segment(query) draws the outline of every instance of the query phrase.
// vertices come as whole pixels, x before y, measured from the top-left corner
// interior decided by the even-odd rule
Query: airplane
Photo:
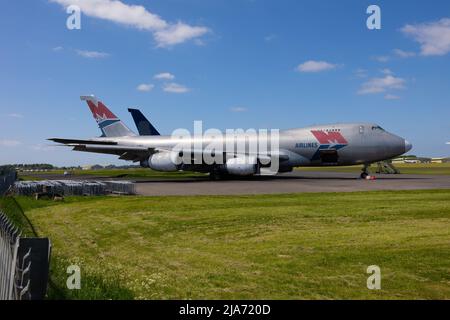
[[[371,163],[392,159],[411,150],[412,146],[410,142],[394,134],[388,132],[375,123],[348,123],[321,125],[279,131],[278,148],[273,150],[269,148],[265,151],[252,152],[247,148],[235,150],[235,144],[244,141],[246,146],[263,138],[257,135],[250,137],[238,132],[231,136],[207,136],[202,138],[198,148],[198,136],[190,136],[186,139],[172,135],[161,135],[140,112],[135,110],[131,112],[141,135],[137,135],[132,131],[98,99],[94,95],[80,96],[81,100],[86,101],[102,133],[100,137],[82,140],[78,139],[52,138],[48,140],[71,147],[76,151],[118,155],[119,159],[137,162],[143,167],[165,172],[182,171],[208,172],[213,180],[229,175],[236,176],[248,176],[262,174],[276,159],[277,165],[275,173],[291,172],[295,167],[312,167],[362,165],[361,179],[370,179],[368,168]],[[213,157],[217,154],[223,156],[222,161],[206,162],[202,156],[211,142],[222,147],[214,149],[211,153]],[[179,144],[190,145],[190,149],[179,149]]]

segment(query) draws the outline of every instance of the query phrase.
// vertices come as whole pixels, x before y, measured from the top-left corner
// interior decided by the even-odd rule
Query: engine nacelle
[[[258,162],[256,157],[250,156],[239,156],[239,157],[226,160],[225,168],[227,172],[232,175],[237,175],[244,176],[256,174],[258,170]]]
[[[141,166],[150,168],[156,171],[168,172],[179,171],[179,154],[175,152],[159,152],[152,155],[146,160],[141,162]]]

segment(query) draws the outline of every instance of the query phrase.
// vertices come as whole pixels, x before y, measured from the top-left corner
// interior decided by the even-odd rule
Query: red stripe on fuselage
[[[348,144],[347,140],[343,137],[341,133],[336,131],[328,132],[316,130],[312,130],[311,132],[319,142],[321,144]]]

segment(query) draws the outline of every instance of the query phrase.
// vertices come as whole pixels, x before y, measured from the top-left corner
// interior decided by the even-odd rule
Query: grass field
[[[160,172],[145,168],[131,168],[129,169],[110,169],[88,170],[78,170],[70,171],[72,176],[98,177],[111,178],[121,178],[134,179],[138,178],[159,179],[177,179],[199,177],[205,176],[205,174],[192,172]],[[41,180],[42,175],[50,176],[53,175],[62,175],[65,170],[54,170],[46,172],[31,173],[27,172],[19,173],[20,180]],[[71,179],[69,175],[67,179]]]
[[[216,299],[320,299],[450,299],[450,190],[420,191],[241,196],[187,197],[112,197],[68,198],[63,202],[37,201],[27,198],[17,199],[39,235],[50,237],[53,243],[50,298],[199,299],[209,298]],[[78,264],[82,271],[82,289],[73,291],[65,290],[66,268],[71,264]],[[366,268],[370,265],[380,265],[382,275],[381,290],[368,290]]]

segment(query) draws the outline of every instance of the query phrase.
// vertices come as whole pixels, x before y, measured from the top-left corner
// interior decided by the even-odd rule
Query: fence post
[[[9,284],[9,292],[8,297],[7,299],[11,300],[15,300],[17,297],[15,295],[14,285],[15,281],[15,274],[16,270],[17,256],[19,245],[20,235],[16,235],[15,242],[12,249],[13,252],[11,266]]]

